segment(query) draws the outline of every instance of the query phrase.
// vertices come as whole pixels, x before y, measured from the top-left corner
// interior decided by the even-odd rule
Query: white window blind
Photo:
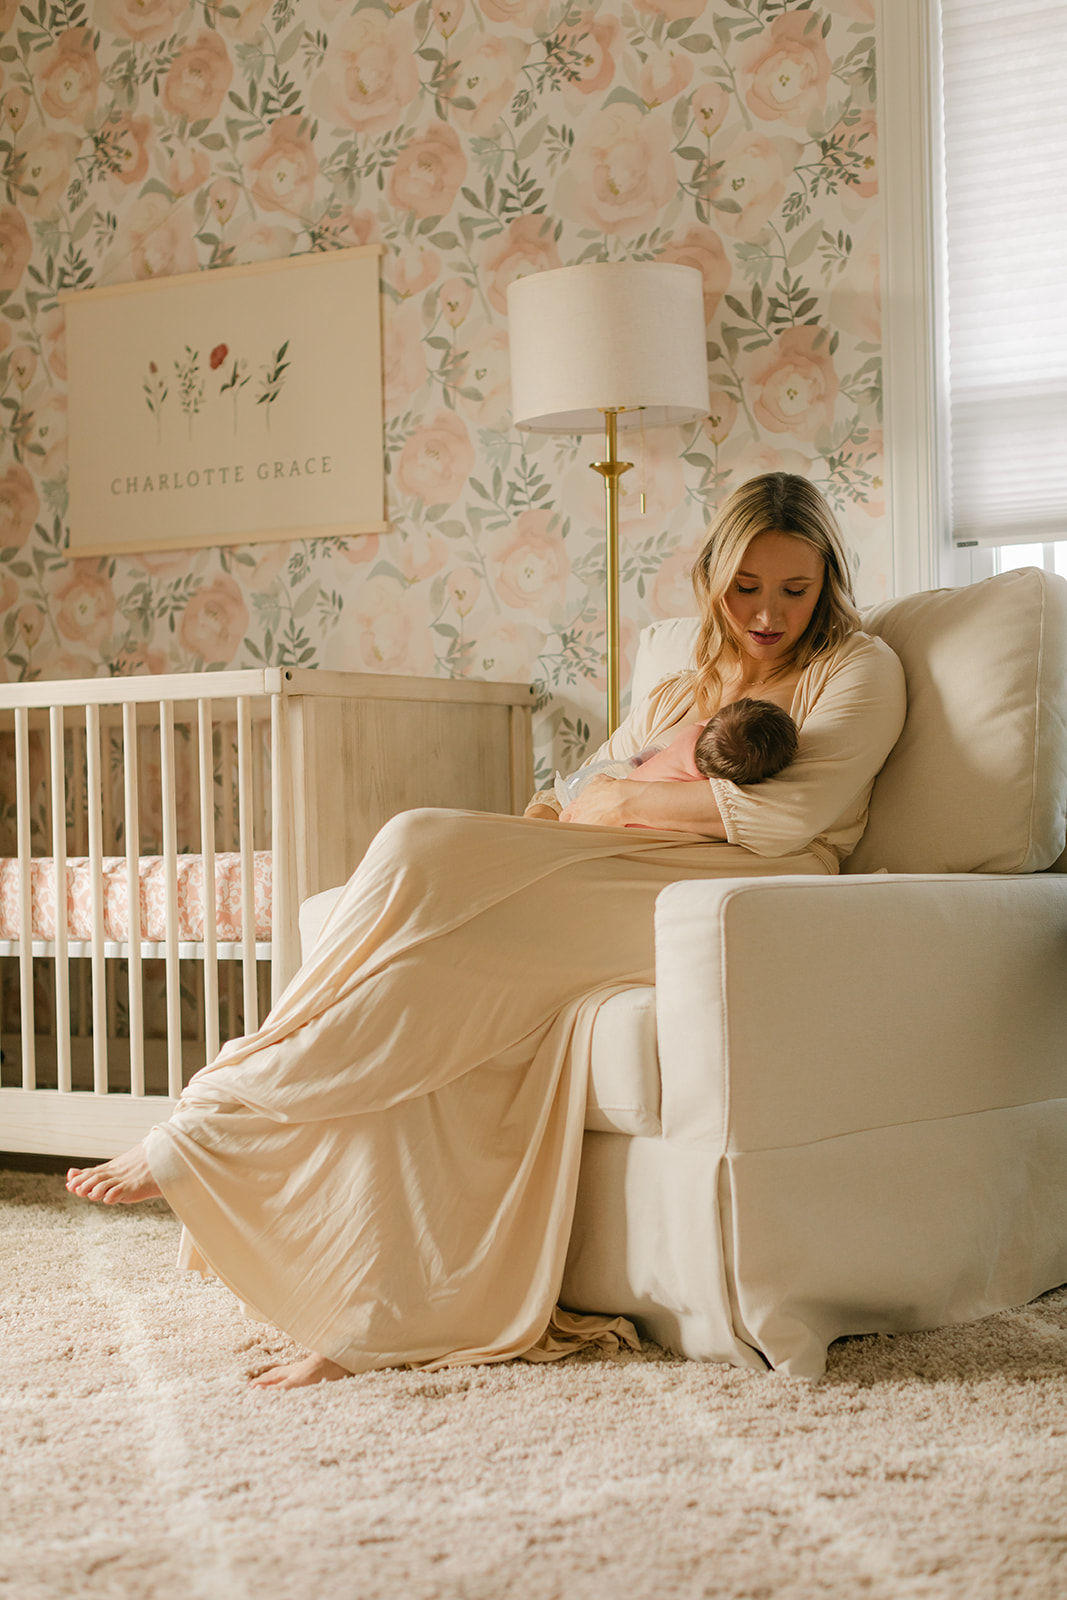
[[[1067,0],[942,0],[942,28],[953,534],[957,544],[1049,543],[1067,537]]]

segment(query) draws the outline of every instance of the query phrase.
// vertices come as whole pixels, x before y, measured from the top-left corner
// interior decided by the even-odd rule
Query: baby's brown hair
[[[745,698],[724,706],[705,726],[694,748],[695,765],[703,776],[724,779],[743,785],[758,783],[776,775],[795,759],[798,745],[797,728],[789,714],[772,702]]]

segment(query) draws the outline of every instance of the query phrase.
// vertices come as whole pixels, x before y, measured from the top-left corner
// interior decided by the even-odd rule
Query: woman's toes
[[[142,1148],[138,1147],[97,1167],[69,1170],[67,1182],[68,1191],[82,1198],[107,1204],[132,1203],[159,1196],[160,1191],[154,1180]]]
[[[250,1387],[261,1389],[271,1387],[287,1389],[309,1386],[326,1381],[333,1381],[350,1376],[348,1370],[326,1358],[313,1354],[304,1360],[270,1369],[251,1380]]]
[[[91,1170],[82,1173],[77,1181],[73,1184],[68,1184],[69,1191],[79,1197],[90,1200],[99,1200],[107,1188],[106,1184],[99,1175],[94,1175]]]
[[[260,1389],[279,1386],[283,1381],[288,1370],[285,1366],[266,1370],[250,1380],[250,1387]]]

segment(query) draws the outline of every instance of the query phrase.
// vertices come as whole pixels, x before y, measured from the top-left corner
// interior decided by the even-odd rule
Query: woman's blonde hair
[[[841,534],[831,510],[821,493],[806,478],[778,471],[750,479],[735,490],[719,510],[691,574],[702,620],[696,646],[696,701],[701,710],[717,708],[725,667],[740,660],[741,649],[723,606],[750,542],[761,533],[779,533],[794,537],[812,547],[823,560],[824,580],[812,618],[797,646],[779,670],[802,668],[837,646],[860,626]]]

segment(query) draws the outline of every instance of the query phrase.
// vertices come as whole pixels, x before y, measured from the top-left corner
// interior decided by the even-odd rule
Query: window
[[[973,579],[1023,563],[1067,573],[1067,293],[1063,294],[1067,238],[1062,174],[1067,170],[1067,121],[1062,114],[1062,87],[1067,71],[1067,4],[1062,0],[879,0],[880,136],[886,235],[883,265],[883,330],[891,517],[897,592]]]
[[[1000,572],[1022,567],[1037,567],[1067,578],[1067,540],[1045,543],[1013,543],[993,548],[993,571]]]
[[[1067,534],[1067,297],[1064,293],[1064,264],[1067,259],[1067,213],[1063,205],[1063,174],[1067,167],[1067,124],[1062,111],[1064,70],[1067,65],[1067,7],[1062,0],[940,0],[948,348],[947,375],[951,469],[951,527],[958,547],[998,547],[997,569],[1029,563],[1064,571]]]

